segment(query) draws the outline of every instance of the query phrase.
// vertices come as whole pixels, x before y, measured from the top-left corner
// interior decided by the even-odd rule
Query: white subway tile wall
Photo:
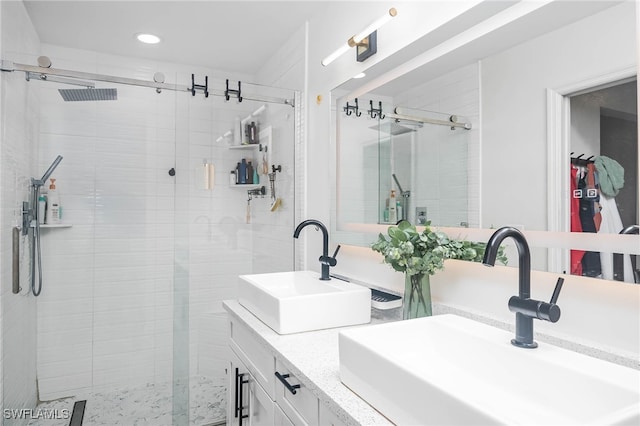
[[[29,293],[30,272],[28,265],[29,247],[27,238],[21,237],[20,272],[21,292],[17,295],[12,294],[12,227],[21,225],[21,213],[22,202],[28,200],[30,177],[42,172],[37,161],[39,104],[38,99],[39,88],[26,82],[23,73],[2,73],[0,75],[0,115],[2,121],[0,139],[0,229],[2,229],[0,243],[0,331],[0,400],[3,408],[33,408],[37,402],[36,377],[36,301]],[[3,2],[0,6],[0,37],[1,43],[0,56],[4,59],[9,57],[16,62],[34,62],[39,53],[39,39],[32,27],[22,2]],[[24,424],[17,419],[9,424]]]
[[[238,274],[291,270],[293,266],[294,175],[295,111],[291,106],[270,104],[259,119],[262,126],[271,125],[273,134],[271,161],[283,168],[276,178],[276,194],[283,200],[280,209],[271,213],[268,176],[260,175],[268,195],[251,200],[250,223],[246,223],[247,190],[229,186],[229,172],[242,157],[250,155],[255,163],[259,155],[230,149],[225,141],[217,144],[216,139],[230,128],[236,115],[243,118],[261,106],[255,102],[225,102],[220,98],[165,91],[158,95],[153,89],[119,86],[117,102],[63,102],[57,90],[61,85],[32,82],[39,86],[41,111],[39,163],[41,167],[57,155],[65,157],[54,175],[63,207],[63,220],[73,227],[45,230],[42,237],[44,289],[37,301],[38,334],[37,355],[38,386],[41,400],[76,396],[173,380],[175,358],[174,339],[188,338],[188,374],[223,380],[226,363],[226,319],[220,302],[235,297]],[[43,44],[42,49],[58,67],[151,80],[154,71],[162,70],[169,80],[185,85],[192,73],[202,76],[216,72],[172,64],[160,64]],[[173,318],[182,314],[173,309],[176,295],[188,301],[188,331],[178,336]],[[215,190],[202,190],[196,169],[205,160],[215,165]],[[292,90],[279,90],[280,97],[293,97]],[[172,166],[177,171],[174,178],[167,173]],[[251,80],[249,76],[235,75],[231,78]],[[98,87],[116,87],[110,84],[98,83]]]
[[[473,127],[470,131],[458,130],[453,134],[449,128],[442,126],[430,126],[429,132],[430,138],[419,144],[418,149],[430,154],[420,155],[416,158],[429,158],[417,167],[417,182],[437,182],[437,185],[418,185],[411,189],[412,206],[427,206],[427,217],[437,223],[445,223],[450,226],[460,226],[460,222],[466,222],[473,227],[480,227],[480,196],[479,191],[480,165],[480,135],[479,64],[471,64],[398,94],[394,99],[395,104],[410,108],[458,115],[470,120]],[[459,162],[466,162],[466,167],[460,169]]]

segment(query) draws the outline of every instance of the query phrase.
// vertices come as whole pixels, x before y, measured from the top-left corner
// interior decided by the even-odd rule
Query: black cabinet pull
[[[243,385],[249,383],[249,380],[244,380],[245,373],[239,373],[239,369],[237,367],[235,370],[235,418],[239,418],[239,425],[242,426],[242,419],[249,417],[248,415],[243,415],[243,411],[244,407],[242,406],[243,400]]]
[[[244,380],[245,373],[241,374],[239,374],[239,403],[238,407],[239,415],[239,426],[242,426],[243,422],[243,419],[247,418],[250,416],[248,414],[246,415],[243,414],[244,407],[243,406],[243,385],[249,383],[249,380]]]
[[[239,376],[240,378],[239,370],[237,367],[235,370],[235,406],[234,404],[235,412],[235,419],[236,417],[237,419],[240,408],[239,410]]]
[[[285,374],[283,375],[276,371],[275,375],[291,393],[295,395],[297,393],[296,389],[298,389],[302,386],[300,384],[292,385],[285,380],[291,376],[289,374]]]

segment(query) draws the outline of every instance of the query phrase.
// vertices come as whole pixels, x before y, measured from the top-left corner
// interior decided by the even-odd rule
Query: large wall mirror
[[[366,246],[394,219],[405,218],[418,224],[425,219],[448,229],[487,229],[510,225],[532,232],[570,231],[571,173],[572,159],[617,158],[624,169],[626,182],[616,200],[625,227],[638,223],[637,73],[635,3],[631,1],[554,1],[519,15],[514,8],[522,7],[518,2],[500,2],[491,15],[477,20],[448,39],[430,45],[422,39],[368,69],[364,78],[348,80],[331,92],[336,141],[335,190],[333,210],[334,235],[338,242]],[[554,253],[553,241],[536,244],[533,255],[534,268],[559,272],[570,270],[570,250]],[[640,248],[637,240],[621,236],[620,251],[637,254]],[[570,130],[578,120],[583,124],[581,130]],[[625,135],[620,135],[620,120],[624,120]],[[569,109],[572,102],[576,109],[572,114]]]

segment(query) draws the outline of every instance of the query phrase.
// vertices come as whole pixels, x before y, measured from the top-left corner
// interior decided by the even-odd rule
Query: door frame
[[[548,231],[557,232],[570,232],[570,182],[568,177],[570,172],[570,162],[565,160],[570,157],[570,97],[576,95],[615,85],[626,79],[637,78],[637,68],[632,66],[577,82],[558,88],[547,88],[547,219]],[[562,248],[549,248],[548,253],[548,271],[559,273],[569,270],[570,260],[570,251]]]

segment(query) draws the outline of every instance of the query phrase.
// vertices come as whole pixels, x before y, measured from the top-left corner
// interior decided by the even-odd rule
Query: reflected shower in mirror
[[[467,87],[461,88],[455,97],[442,90],[439,79],[397,94],[390,93],[384,88],[380,88],[383,94],[369,93],[362,98],[382,99],[383,115],[373,118],[365,110],[359,118],[356,114],[347,115],[345,99],[337,99],[335,105],[336,121],[339,132],[337,136],[338,163],[337,168],[339,197],[336,204],[340,223],[394,224],[403,218],[415,224],[423,224],[430,220],[432,225],[462,227],[479,225],[478,194],[470,189],[468,182],[477,182],[479,171],[477,164],[479,134],[473,127],[479,116],[478,79],[477,67],[473,65],[451,73]],[[448,105],[447,111],[434,112],[440,105]],[[395,103],[395,99],[403,100],[402,104]],[[470,164],[469,158],[475,158]]]

